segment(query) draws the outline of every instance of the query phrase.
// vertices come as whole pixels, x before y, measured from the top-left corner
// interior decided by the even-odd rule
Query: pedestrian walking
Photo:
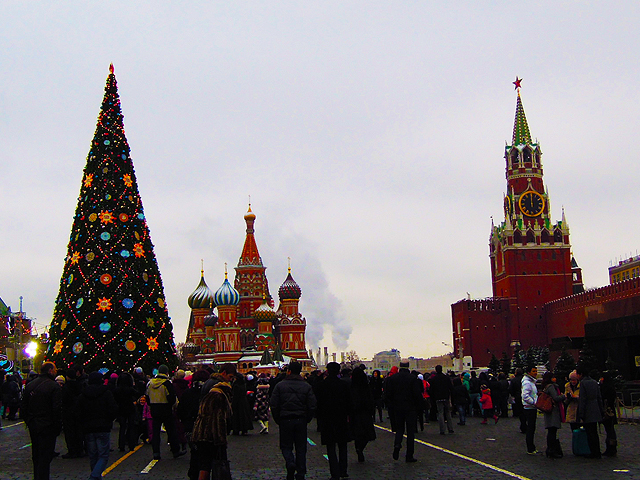
[[[414,456],[414,441],[417,418],[417,412],[421,404],[423,399],[420,386],[419,379],[409,372],[409,362],[401,362],[398,373],[390,377],[387,382],[385,388],[385,402],[394,412],[396,428],[393,455],[394,460],[398,460],[406,427],[407,439],[406,462],[412,463],[417,461]]]
[[[161,459],[160,448],[160,436],[161,426],[164,425],[166,430],[173,457],[177,458],[187,453],[186,450],[181,450],[177,437],[175,424],[172,412],[173,408],[176,403],[176,396],[174,388],[168,376],[169,370],[166,365],[160,365],[158,369],[158,373],[149,383],[147,387],[147,399],[152,419],[152,436],[151,441],[153,449],[153,458],[158,460]]]
[[[249,401],[247,395],[247,391],[245,377],[240,373],[236,373],[235,379],[232,384],[232,398],[231,403],[233,415],[232,426],[233,434],[236,435],[240,434],[247,435],[249,430],[253,430],[253,426],[252,419],[253,413],[249,406]]]
[[[286,464],[287,480],[304,480],[306,473],[307,432],[307,423],[312,420],[316,410],[316,398],[310,385],[299,375],[303,366],[298,362],[290,362],[286,376],[275,385],[270,400],[271,411],[274,421],[280,426],[280,447]],[[295,445],[295,457],[293,451]]]
[[[454,431],[451,415],[451,401],[453,390],[453,386],[450,377],[444,375],[443,370],[441,365],[436,365],[436,374],[432,378],[430,382],[430,395],[432,399],[436,404],[438,421],[441,435],[445,435],[445,423],[449,433],[453,435]]]
[[[331,480],[337,480],[348,477],[347,468],[347,444],[351,439],[349,428],[349,417],[352,411],[351,389],[349,383],[339,377],[340,371],[340,365],[336,362],[328,362],[327,367],[327,376],[325,380],[317,384],[315,392],[317,400],[317,417],[321,435],[321,443],[326,446],[327,455],[329,462]],[[372,406],[369,405],[369,412]],[[338,451],[336,454],[336,446]]]
[[[110,452],[110,435],[114,419],[118,413],[118,406],[109,387],[103,383],[103,375],[99,372],[90,372],[88,379],[88,384],[83,390],[79,397],[75,406],[76,414],[80,420],[85,441],[91,469],[90,480],[99,480],[107,466]]]
[[[135,388],[133,376],[128,373],[124,372],[119,375],[113,395],[118,406],[117,421],[119,425],[118,446],[120,452],[124,452],[126,447],[132,452],[138,443],[139,433],[139,427],[137,407],[139,397],[138,392]]]
[[[76,410],[76,404],[83,390],[87,384],[87,379],[85,374],[83,365],[79,364],[73,364],[66,372],[65,382],[61,389],[63,410],[62,415],[62,420],[64,436],[68,452],[60,457],[66,459],[72,459],[82,457],[85,451],[84,437],[82,427],[82,421],[78,416]]]
[[[376,411],[377,411],[381,424],[383,421],[383,409],[384,405],[383,398],[383,385],[384,383],[379,370],[374,370],[371,378],[369,383],[373,398],[374,402],[374,411],[373,416],[375,421],[375,415]]]
[[[466,413],[469,407],[470,399],[468,390],[463,383],[461,378],[457,377],[453,381],[453,396],[452,400],[454,405],[457,410],[459,419],[458,425],[463,426],[466,424]]]
[[[4,411],[3,418],[13,421],[16,420],[16,416],[21,403],[21,386],[19,382],[19,376],[17,379],[16,375],[8,375],[5,382],[1,386],[2,404],[4,407]]]
[[[211,474],[213,479],[227,480],[231,478],[227,454],[227,434],[229,430],[231,418],[231,386],[228,380],[221,375],[217,374],[211,377],[213,385],[204,395],[200,403],[197,417],[193,425],[192,442],[196,444],[197,453],[199,480],[208,480]]]
[[[270,402],[269,392],[270,388],[268,375],[262,372],[257,380],[256,389],[256,396],[254,406],[255,419],[258,421],[261,427],[260,434],[269,434],[269,400]]]
[[[604,409],[600,389],[598,383],[592,378],[584,366],[579,365],[576,370],[580,381],[580,393],[578,405],[578,421],[583,424],[587,434],[587,439],[591,453],[586,458],[601,458],[601,454],[597,426],[598,422],[602,422]]]
[[[21,406],[21,414],[30,433],[34,480],[48,480],[50,473],[50,464],[54,455],[56,439],[62,429],[62,405],[61,388],[55,380],[57,370],[55,365],[49,361],[42,364],[40,376],[26,386]]]
[[[523,404],[525,423],[527,454],[534,455],[538,453],[535,446],[534,439],[536,425],[537,411],[536,403],[538,395],[536,383],[537,367],[533,365],[528,365],[525,370],[525,374],[522,379],[521,395]]]
[[[566,420],[570,425],[572,431],[580,427],[579,426],[577,415],[580,391],[579,386],[579,379],[576,371],[574,370],[569,375],[569,380],[565,386]]]
[[[351,393],[351,397],[352,411],[350,419],[351,436],[354,440],[355,447],[359,463],[365,462],[364,450],[369,442],[376,440],[376,434],[374,425],[375,405],[374,399],[368,384],[368,380],[366,375],[362,369],[355,369],[352,374]]]
[[[177,408],[177,414],[183,425],[190,451],[190,465],[187,475],[190,480],[198,480],[200,469],[200,462],[198,458],[198,451],[197,446],[192,437],[195,420],[197,419],[199,410],[202,388],[205,382],[210,378],[210,374],[205,370],[198,370],[193,375],[191,381],[191,386],[183,394]]]

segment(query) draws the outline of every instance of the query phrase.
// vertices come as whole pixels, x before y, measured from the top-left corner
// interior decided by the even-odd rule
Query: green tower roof
[[[518,91],[517,103],[512,140],[512,146],[515,146],[525,144],[532,144],[531,136],[523,107],[519,90]]]

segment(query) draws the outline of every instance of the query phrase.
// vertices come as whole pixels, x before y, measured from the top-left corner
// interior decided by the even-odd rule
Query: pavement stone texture
[[[444,479],[560,479],[564,480],[617,479],[640,479],[640,456],[638,452],[640,426],[625,424],[616,426],[619,442],[618,457],[597,460],[574,457],[571,452],[571,433],[567,424],[558,433],[565,455],[563,459],[548,459],[543,455],[526,455],[524,435],[520,434],[518,419],[502,418],[497,424],[480,425],[480,418],[469,418],[465,426],[456,426],[454,434],[440,435],[437,424],[432,422],[416,435],[415,455],[419,462],[407,464],[404,460],[405,441],[398,461],[392,460],[393,440],[394,436],[388,429],[388,420],[378,424],[377,440],[369,443],[365,451],[366,463],[358,464],[353,442],[349,444],[349,475],[352,480],[378,479],[383,480]],[[271,422],[269,435],[260,435],[257,428],[247,436],[230,436],[228,449],[233,480],[277,480],[286,478],[283,460],[279,448],[277,425]],[[125,459],[104,476],[106,480],[140,479],[144,480],[187,479],[188,455],[173,460],[166,442],[162,442],[162,459],[146,473],[141,473],[152,460],[151,445],[144,445]],[[29,435],[22,422],[4,421],[0,436],[0,480],[25,480],[33,478]],[[307,461],[307,480],[326,480],[330,478],[325,447],[320,444],[320,437],[314,421],[309,424],[308,435],[311,442],[308,446]],[[59,457],[52,460],[51,479],[84,480],[89,477],[88,457],[66,460]],[[536,433],[536,447],[544,452],[546,434],[542,417],[539,416]],[[115,463],[125,455],[116,449],[110,454],[109,465]],[[66,453],[63,436],[59,436],[56,451]],[[111,435],[112,447],[116,447],[118,426],[115,425]],[[604,445],[604,430],[600,441]]]

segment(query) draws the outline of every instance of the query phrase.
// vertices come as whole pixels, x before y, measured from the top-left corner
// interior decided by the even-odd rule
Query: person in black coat
[[[119,451],[125,452],[125,446],[128,445],[130,451],[133,451],[138,442],[138,432],[137,405],[139,397],[138,392],[134,386],[134,380],[130,373],[120,373],[113,395],[118,405],[117,420],[120,426],[118,441]]]
[[[580,389],[578,409],[577,415],[580,422],[584,424],[590,451],[589,458],[600,458],[601,455],[597,425],[603,418],[603,404],[599,386],[597,382],[589,376],[589,372],[582,365],[578,365],[576,370],[580,381]]]
[[[383,409],[384,405],[383,400],[383,380],[381,374],[379,370],[374,370],[369,384],[373,399],[374,403],[374,409],[373,416],[375,421],[375,413],[377,409],[379,417],[379,421],[383,423]]]
[[[109,387],[103,384],[103,375],[99,372],[92,372],[88,379],[88,384],[79,397],[76,406],[76,413],[81,421],[90,462],[91,473],[90,480],[99,480],[107,466],[110,452],[110,434],[114,419],[118,412],[118,406]]]
[[[349,383],[339,378],[340,366],[337,362],[329,362],[327,366],[328,377],[316,386],[317,410],[317,417],[321,435],[321,443],[326,446],[332,480],[348,477],[347,468],[347,444],[351,439],[349,427],[349,417],[352,412],[352,400]],[[336,455],[336,445],[338,449],[338,455]],[[371,405],[368,406],[370,414]]]
[[[511,380],[509,386],[509,392],[514,401],[513,406],[513,416],[520,418],[520,433],[526,433],[526,423],[524,415],[524,409],[522,401],[522,388],[523,368],[516,368],[515,375]]]
[[[601,454],[605,456],[612,457],[617,456],[617,438],[614,425],[617,424],[616,404],[617,396],[614,380],[610,372],[604,372],[600,380],[600,389],[603,402],[603,407],[604,413],[602,423],[605,429],[606,435],[605,445],[607,450]]]
[[[419,379],[409,372],[409,362],[401,362],[399,372],[387,378],[384,395],[385,403],[394,410],[396,432],[394,444],[393,456],[394,460],[398,460],[404,434],[405,426],[407,433],[407,442],[406,461],[411,463],[417,461],[414,457],[414,441],[417,419],[417,413],[423,402],[423,397],[421,391],[421,385]]]
[[[248,430],[253,430],[253,425],[252,420],[253,414],[249,407],[246,384],[244,375],[240,373],[237,373],[232,385],[232,396],[231,405],[233,414],[232,421],[232,429],[234,435],[242,434],[243,435],[247,435]]]
[[[34,479],[49,480],[50,464],[53,459],[57,435],[59,435],[62,427],[62,406],[61,387],[55,380],[57,370],[55,365],[50,362],[44,362],[41,368],[41,375],[26,386],[21,406],[21,414],[30,432]]]
[[[374,399],[369,386],[367,377],[363,370],[359,369],[355,369],[352,374],[351,391],[352,406],[353,408],[350,420],[351,433],[354,440],[355,447],[359,462],[361,463],[365,461],[363,452],[368,442],[376,439],[374,423],[375,407]]]
[[[78,363],[66,370],[65,381],[61,392],[62,396],[63,412],[62,418],[64,435],[67,448],[67,453],[61,456],[64,459],[80,458],[84,453],[84,436],[82,430],[82,420],[77,416],[75,408],[77,401],[82,391],[86,385],[86,379],[83,366]]]
[[[445,435],[445,423],[450,434],[454,433],[451,416],[451,399],[453,391],[453,386],[450,377],[443,374],[441,365],[436,365],[436,373],[430,381],[430,395],[437,408],[437,416],[441,435]]]
[[[191,380],[191,387],[184,392],[177,407],[177,414],[183,425],[186,438],[187,438],[191,454],[189,469],[187,475],[190,480],[198,480],[199,472],[199,465],[198,451],[195,443],[191,440],[194,424],[198,414],[203,384],[209,379],[209,373],[204,370],[199,370],[194,373]]]
[[[459,419],[458,425],[464,426],[466,422],[466,412],[469,406],[470,402],[470,397],[467,388],[463,385],[462,381],[459,377],[453,378],[453,394],[452,401],[453,405],[457,408]]]
[[[5,408],[3,418],[7,418],[10,420],[16,420],[16,415],[20,405],[20,396],[21,388],[15,375],[8,375],[5,382],[2,384],[1,391],[2,396],[1,403]]]

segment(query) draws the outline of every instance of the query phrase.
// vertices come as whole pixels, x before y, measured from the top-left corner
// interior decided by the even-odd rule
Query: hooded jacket
[[[152,379],[148,383],[146,392],[152,417],[169,416],[172,414],[172,408],[176,401],[176,394],[173,386],[167,375],[159,373]]]
[[[538,396],[537,386],[534,379],[529,375],[525,374],[522,379],[522,402],[525,409],[536,409],[536,404]]]

